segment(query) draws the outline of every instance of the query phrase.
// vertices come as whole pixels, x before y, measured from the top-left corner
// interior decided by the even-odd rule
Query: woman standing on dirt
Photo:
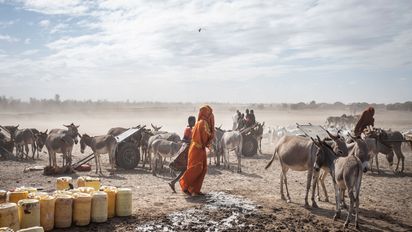
[[[214,137],[214,118],[213,111],[211,107],[207,105],[200,108],[198,118],[196,123],[193,129],[191,142],[189,150],[188,158],[188,162],[187,169],[180,180],[180,185],[183,192],[189,195],[194,196],[203,195],[200,190],[202,186],[205,175],[207,171],[207,162],[206,149],[211,143]]]

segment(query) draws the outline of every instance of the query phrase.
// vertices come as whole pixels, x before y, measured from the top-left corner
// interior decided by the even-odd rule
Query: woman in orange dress
[[[213,139],[214,135],[214,118],[213,111],[211,107],[207,105],[200,108],[198,118],[192,132],[192,138],[189,150],[187,170],[185,172],[179,182],[182,190],[185,193],[192,196],[203,195],[200,190],[202,186],[205,175],[207,171],[207,164],[206,147],[209,147]]]

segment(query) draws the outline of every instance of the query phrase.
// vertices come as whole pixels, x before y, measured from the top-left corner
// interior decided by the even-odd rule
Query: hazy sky
[[[319,102],[349,102],[362,101],[383,103],[412,100],[412,0],[297,1],[219,0],[215,1],[159,0],[87,0],[0,0],[0,95],[26,99],[30,97],[51,98],[58,92],[62,99],[94,99],[152,101],[208,101],[231,102],[294,102],[315,100]]]

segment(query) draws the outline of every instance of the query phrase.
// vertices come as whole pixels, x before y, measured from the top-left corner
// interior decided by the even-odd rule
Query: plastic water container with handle
[[[39,200],[35,199],[23,199],[18,202],[18,211],[20,224],[20,228],[22,229],[36,226],[40,226],[40,205]]]
[[[15,203],[17,204],[19,200],[26,199],[27,199],[28,195],[28,192],[26,191],[16,191],[12,192],[8,192],[8,201],[11,202]]]
[[[116,204],[116,200],[117,188],[116,187],[108,186],[104,186],[100,189],[107,193],[108,201],[108,218],[111,218],[115,216],[116,214],[116,210],[115,206]]]
[[[18,214],[18,209],[17,204],[13,203],[2,203],[4,204],[0,204],[0,227],[7,227],[12,229],[15,231],[16,231],[20,228]]]
[[[106,222],[107,220],[108,215],[107,211],[108,207],[107,195],[105,192],[99,191],[100,192],[95,192],[92,196],[92,221],[95,222]]]
[[[119,216],[130,216],[132,213],[132,190],[128,188],[119,188],[117,189],[116,202],[116,215]]]
[[[91,206],[92,198],[90,194],[82,193],[76,193],[72,196],[74,197],[73,212],[73,223],[77,226],[85,226],[89,224],[90,223],[91,215]]]
[[[54,196],[44,195],[39,195],[38,198],[40,202],[40,224],[44,229],[45,231],[49,231],[53,229],[54,227],[55,207],[55,203],[56,199]]]
[[[55,207],[55,227],[58,228],[67,228],[71,226],[72,222],[72,206],[73,200],[72,196],[66,195],[58,195],[56,196]]]

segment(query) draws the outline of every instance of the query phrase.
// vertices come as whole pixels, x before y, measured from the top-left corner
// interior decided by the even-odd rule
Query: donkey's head
[[[89,135],[85,134],[84,133],[81,137],[80,142],[80,150],[83,155],[85,149],[88,142],[89,140],[90,142],[91,137]]]
[[[314,169],[317,173],[319,171],[321,167],[328,166],[332,165],[331,164],[331,157],[335,157],[338,155],[332,150],[334,149],[330,146],[324,141],[320,140],[320,139],[318,136],[316,140],[312,138],[311,138],[314,143],[318,149],[317,149],[315,161],[314,165]]]

